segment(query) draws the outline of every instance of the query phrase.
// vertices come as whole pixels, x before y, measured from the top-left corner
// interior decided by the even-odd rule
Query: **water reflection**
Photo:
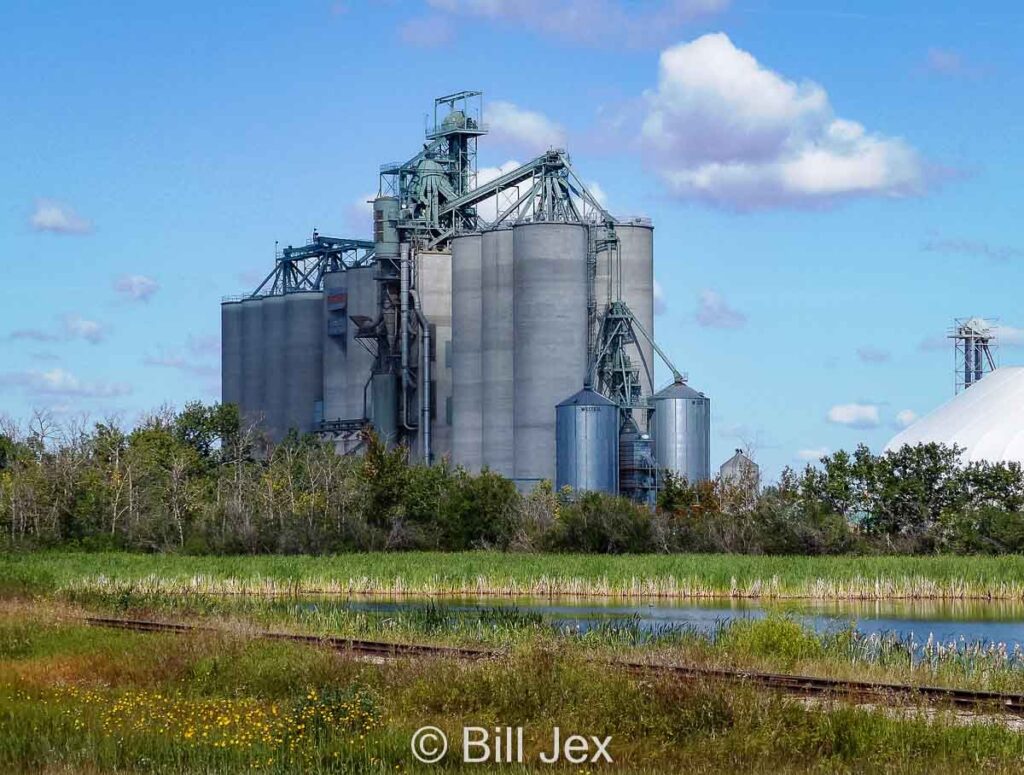
[[[327,611],[333,608],[387,614],[415,610],[429,604],[439,605],[456,614],[496,608],[514,608],[523,613],[535,613],[556,626],[585,632],[602,623],[606,625],[633,622],[644,630],[662,632],[674,628],[710,633],[733,620],[762,618],[770,613],[784,613],[819,631],[852,626],[865,635],[892,634],[921,643],[932,637],[942,642],[959,641],[1016,644],[1024,644],[1024,604],[1008,601],[900,601],[792,601],[765,603],[748,600],[661,601],[646,603],[609,599],[558,598],[488,598],[314,599],[307,599],[307,605]]]

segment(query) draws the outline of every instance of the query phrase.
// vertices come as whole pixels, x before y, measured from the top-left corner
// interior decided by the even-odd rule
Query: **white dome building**
[[[896,450],[906,445],[935,442],[950,446],[957,445],[965,450],[961,459],[965,463],[987,461],[992,463],[1005,462],[1017,462],[1024,465],[1024,367],[1003,367],[993,371],[949,401],[893,437],[886,446],[886,451]]]

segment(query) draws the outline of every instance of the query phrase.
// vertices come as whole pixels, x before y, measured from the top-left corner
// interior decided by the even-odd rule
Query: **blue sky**
[[[713,464],[749,443],[770,475],[822,452],[867,443],[877,450],[895,432],[900,412],[926,413],[952,394],[952,353],[940,339],[954,316],[981,314],[1000,318],[1003,364],[1024,362],[1020,293],[1024,247],[1021,220],[1024,12],[1016,3],[852,2],[689,0],[643,3],[608,0],[434,0],[325,2],[300,3],[5,3],[0,11],[0,250],[0,411],[24,422],[33,408],[50,407],[61,417],[118,414],[130,423],[145,409],[219,396],[219,298],[251,288],[270,267],[275,241],[301,244],[315,226],[323,233],[364,237],[370,232],[361,200],[375,191],[377,165],[414,154],[434,96],[465,88],[483,90],[493,136],[481,140],[481,168],[522,160],[551,143],[566,144],[583,179],[597,183],[613,213],[650,215],[655,221],[656,275],[664,297],[655,335],[695,386],[713,398]]]

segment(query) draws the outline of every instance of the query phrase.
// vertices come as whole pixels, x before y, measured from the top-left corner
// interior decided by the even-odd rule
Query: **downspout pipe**
[[[401,384],[401,423],[403,428],[407,430],[415,430],[415,426],[410,425],[408,416],[409,396],[409,389],[411,385],[411,377],[409,365],[410,344],[409,335],[410,322],[409,307],[410,281],[410,248],[409,243],[404,242],[400,244],[400,342]]]
[[[423,442],[423,459],[428,465],[432,462],[431,441],[431,419],[430,415],[431,401],[431,373],[430,352],[431,348],[430,325],[423,315],[417,291],[411,290],[410,294],[421,332],[421,351],[422,363],[421,372],[423,383],[420,411],[420,421],[419,426]]]

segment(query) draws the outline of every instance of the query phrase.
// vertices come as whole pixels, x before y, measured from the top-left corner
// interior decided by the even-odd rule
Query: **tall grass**
[[[881,772],[1013,772],[1024,755],[1024,736],[991,723],[964,727],[941,711],[932,718],[910,705],[900,715],[831,705],[808,707],[783,697],[739,687],[649,680],[588,662],[573,649],[544,641],[522,646],[501,659],[469,664],[445,660],[368,664],[325,650],[220,637],[195,638],[87,630],[75,625],[0,621],[0,628],[18,628],[17,650],[0,653],[0,771],[211,773],[251,771],[372,773],[438,770],[416,765],[407,748],[412,731],[427,723],[448,731],[458,753],[458,731],[464,724],[524,726],[528,760],[545,746],[553,726],[599,736],[612,735],[613,771],[636,772]],[[510,768],[448,764],[442,771],[507,772]],[[741,637],[755,649],[769,647],[772,636],[761,633],[760,640]],[[534,765],[525,771],[551,771]]]
[[[491,552],[441,553],[364,553],[324,557],[290,556],[201,557],[115,553],[40,552],[0,554],[0,591],[16,592],[125,589],[176,594],[191,592],[232,595],[307,595],[311,594],[405,596],[615,596],[633,598],[735,598],[768,599],[806,598],[848,600],[925,599],[938,600],[975,599],[1024,600],[1024,556],[997,557],[759,557],[728,555],[630,555],[620,556],[512,554]]]

